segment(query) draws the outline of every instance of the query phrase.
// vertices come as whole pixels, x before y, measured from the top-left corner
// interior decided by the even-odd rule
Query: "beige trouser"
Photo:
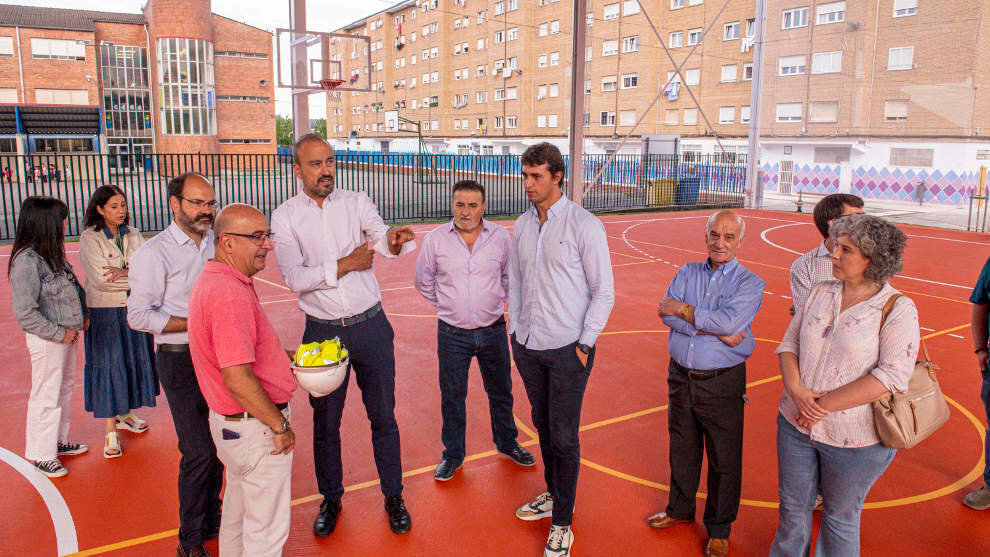
[[[291,481],[292,454],[271,455],[275,449],[272,430],[258,419],[229,421],[211,410],[209,418],[211,432],[220,461],[224,464],[226,487],[224,495],[219,538],[220,557],[265,557],[282,555],[282,548],[288,537],[290,525]],[[224,439],[223,430],[239,435],[238,439]],[[290,413],[287,407],[282,413],[288,418]]]
[[[67,441],[70,424],[70,403],[76,370],[77,345],[59,343],[46,340],[27,332],[26,343],[31,358],[32,370],[31,387],[27,409],[26,441],[25,456],[28,460],[43,461],[57,458],[57,441]]]

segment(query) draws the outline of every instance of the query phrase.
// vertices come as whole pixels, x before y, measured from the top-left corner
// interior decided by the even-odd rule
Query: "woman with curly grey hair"
[[[784,388],[777,419],[778,474],[780,503],[778,528],[770,552],[771,556],[809,556],[816,492],[820,489],[824,500],[821,526],[815,549],[815,556],[859,556],[860,516],[867,493],[893,459],[896,450],[882,445],[877,434],[871,403],[894,392],[906,392],[921,341],[916,307],[909,297],[898,298],[881,330],[882,311],[888,299],[898,292],[887,283],[900,269],[906,237],[894,224],[870,215],[850,215],[836,220],[829,231],[836,244],[832,256],[834,280],[818,284],[794,316],[778,349]]]

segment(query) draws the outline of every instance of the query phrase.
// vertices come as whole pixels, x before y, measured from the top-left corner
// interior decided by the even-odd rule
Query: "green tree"
[[[324,139],[327,139],[327,122],[325,118],[320,118],[312,121],[313,126],[312,127],[313,132]]]
[[[291,147],[294,142],[293,120],[289,117],[278,115],[276,117],[276,125],[277,145],[280,147]]]

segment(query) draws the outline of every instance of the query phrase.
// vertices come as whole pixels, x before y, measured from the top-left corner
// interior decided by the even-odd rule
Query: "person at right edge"
[[[983,267],[970,298],[972,304],[971,323],[971,330],[978,366],[982,375],[982,385],[980,395],[985,408],[988,424],[990,424],[990,371],[988,371],[988,320],[990,320],[990,258]],[[985,443],[985,466],[983,476],[984,485],[977,490],[966,495],[963,502],[966,506],[975,510],[985,510],[990,509],[990,425],[988,425]]]
[[[538,432],[547,490],[517,509],[516,516],[523,520],[537,520],[552,515],[552,523],[544,552],[545,557],[569,556],[575,538],[571,527],[580,461],[579,426],[583,397],[595,358],[595,343],[606,323],[614,303],[614,285],[606,233],[601,221],[585,209],[567,199],[562,192],[565,166],[559,150],[549,143],[541,143],[527,148],[521,159],[526,194],[533,207],[516,220],[509,269],[509,306],[512,353],[530,402],[533,423]]]

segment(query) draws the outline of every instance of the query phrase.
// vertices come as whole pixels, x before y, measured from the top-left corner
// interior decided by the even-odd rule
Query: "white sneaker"
[[[516,515],[519,519],[530,521],[537,520],[551,516],[553,507],[553,496],[548,492],[543,492],[532,501],[523,505],[516,510]]]
[[[565,557],[570,555],[570,550],[573,544],[574,536],[570,527],[562,526],[552,526],[544,552],[544,557]]]

